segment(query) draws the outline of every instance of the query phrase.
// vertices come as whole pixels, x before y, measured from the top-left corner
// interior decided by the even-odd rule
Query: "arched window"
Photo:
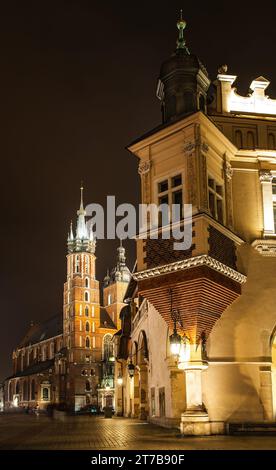
[[[34,378],[31,382],[31,400],[35,400],[35,381]]]
[[[89,258],[86,254],[85,259],[85,273],[88,274],[89,272]]]
[[[86,384],[86,391],[90,391],[91,389],[90,383],[87,379]]]
[[[87,278],[85,278],[85,287],[88,288],[89,288],[89,279]]]
[[[243,146],[242,132],[240,130],[236,130],[235,133],[235,142],[238,149],[241,149]]]
[[[85,292],[85,301],[88,302],[89,302],[89,294],[86,290]]]
[[[17,394],[18,395],[20,390],[19,381],[17,381],[16,384],[15,390],[15,394]]]
[[[104,336],[103,343],[103,357],[104,361],[109,361],[111,357],[115,356],[114,355],[113,350],[112,334],[108,334]]]
[[[85,316],[87,316],[88,318],[89,314],[89,308],[87,305],[85,308]]]
[[[90,348],[90,341],[89,337],[86,337],[86,341],[85,344],[86,348]]]
[[[89,332],[90,330],[90,326],[89,322],[86,322],[86,327],[85,325],[86,332]]]
[[[81,373],[82,376],[87,376],[87,370],[85,369],[83,369]]]
[[[256,148],[255,147],[255,142],[254,135],[252,131],[248,131],[247,134],[247,148],[252,149]]]
[[[268,147],[270,150],[274,150],[275,148],[275,138],[274,134],[270,133],[268,135]]]
[[[42,392],[42,398],[44,401],[48,401],[49,399],[49,391],[48,387],[43,387]]]
[[[92,331],[94,334],[95,330],[95,322],[92,322]]]
[[[80,272],[80,258],[78,254],[75,258],[75,272],[78,273]]]

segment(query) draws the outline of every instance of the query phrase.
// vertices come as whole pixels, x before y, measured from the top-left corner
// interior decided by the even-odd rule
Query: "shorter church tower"
[[[109,315],[116,326],[119,330],[121,328],[120,321],[120,311],[125,305],[123,302],[127,287],[131,277],[130,271],[126,264],[126,258],[125,249],[122,245],[122,241],[121,240],[120,245],[117,249],[117,261],[116,265],[111,272],[107,271],[107,275],[104,279],[103,298],[104,306]]]

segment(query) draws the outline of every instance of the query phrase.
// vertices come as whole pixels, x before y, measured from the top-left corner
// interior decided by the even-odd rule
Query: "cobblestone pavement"
[[[134,450],[177,450],[224,450],[239,449],[243,450],[276,449],[276,436],[241,436],[221,436],[184,438],[179,436],[175,430],[170,430],[140,421],[120,418],[105,419],[101,417],[80,416],[76,417],[67,417],[64,421],[56,420],[45,416],[25,415],[2,415],[0,417],[0,450],[23,450],[113,450],[117,449]]]

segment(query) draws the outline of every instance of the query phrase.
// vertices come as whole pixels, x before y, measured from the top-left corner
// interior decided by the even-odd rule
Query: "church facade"
[[[175,53],[162,64],[156,93],[161,102],[162,124],[131,144],[128,149],[139,161],[142,200],[144,204],[192,204],[192,243],[189,249],[182,251],[174,250],[172,237],[162,238],[160,230],[156,239],[137,239],[137,267],[124,298],[129,304],[121,311],[122,331],[116,335],[116,406],[120,413],[129,417],[138,417],[165,426],[179,428],[185,435],[225,433],[240,423],[270,423],[276,421],[276,282],[276,102],[265,93],[270,81],[261,76],[251,82],[248,97],[240,96],[234,86],[237,77],[229,74],[227,66],[220,67],[215,81],[211,82],[206,69],[198,58],[188,50],[184,37],[185,21],[181,18],[177,24],[179,35]],[[187,222],[183,213],[181,225]]]
[[[106,407],[114,407],[114,367],[113,336],[120,327],[120,311],[123,305],[123,299],[130,277],[130,273],[126,265],[125,249],[120,245],[117,251],[117,264],[104,281],[103,294],[103,306],[101,306],[99,282],[96,278],[95,256],[96,242],[92,231],[88,229],[85,219],[86,213],[83,206],[82,187],[81,189],[81,203],[77,215],[77,224],[75,234],[71,225],[67,243],[68,247],[67,262],[67,278],[64,286],[63,313],[52,317],[40,324],[32,324],[23,340],[13,352],[13,375],[5,381],[5,409],[23,408],[35,408],[44,409],[52,405],[65,409],[77,411],[88,405],[93,405],[100,410]]]

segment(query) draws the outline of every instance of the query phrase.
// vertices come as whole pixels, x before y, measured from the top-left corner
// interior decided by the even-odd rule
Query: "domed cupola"
[[[179,117],[199,111],[206,112],[206,105],[207,93],[210,83],[207,71],[196,55],[189,53],[184,36],[184,31],[186,24],[182,17],[182,9],[180,19],[177,23],[177,27],[179,31],[179,36],[177,40],[177,48],[173,55],[162,64],[157,89],[157,96],[160,100],[161,104],[163,123],[167,123]]]

